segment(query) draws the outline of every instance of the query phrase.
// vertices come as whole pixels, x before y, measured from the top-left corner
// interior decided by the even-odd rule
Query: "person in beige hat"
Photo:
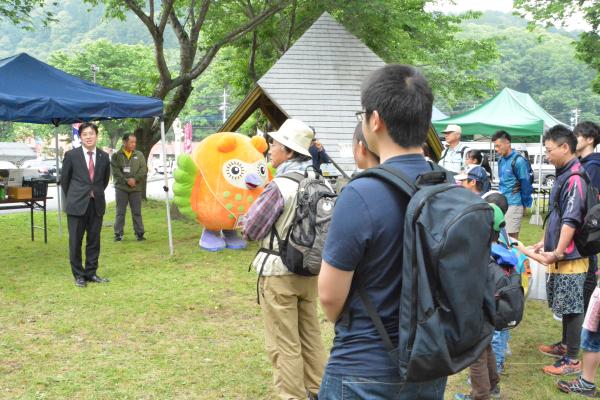
[[[465,144],[460,142],[462,131],[461,127],[459,125],[449,124],[442,132],[444,135],[446,145],[439,162],[440,166],[452,172],[459,173],[464,170],[465,164],[465,155],[468,148]]]
[[[326,359],[326,355],[321,337],[317,308],[317,276],[303,276],[294,274],[287,269],[279,255],[279,239],[286,237],[295,214],[295,201],[299,183],[288,176],[292,172],[304,173],[312,165],[309,149],[314,135],[312,129],[302,121],[295,119],[287,119],[278,131],[269,133],[270,141],[269,159],[277,171],[275,177],[251,206],[244,221],[244,238],[251,240],[260,240],[260,248],[252,263],[258,274],[258,300],[261,306],[265,325],[265,337],[267,353],[273,367],[273,379],[278,399],[315,399],[319,389]]]

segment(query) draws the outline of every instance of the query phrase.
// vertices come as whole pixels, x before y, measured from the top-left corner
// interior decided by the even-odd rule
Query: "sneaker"
[[[503,363],[496,365],[497,370],[497,374],[502,375],[506,374],[505,373],[505,368]]]
[[[145,239],[144,234],[136,234],[136,237],[137,241],[142,241],[146,240],[146,237]]]
[[[497,385],[492,389],[490,391],[490,398],[493,399],[499,399],[501,398],[500,387],[501,386]]]
[[[582,381],[580,377],[572,381],[558,381],[557,384],[559,390],[565,393],[576,393],[588,397],[597,397],[596,385],[590,385]]]
[[[542,353],[553,357],[560,358],[564,357],[566,354],[566,347],[564,346],[559,342],[551,345],[542,345],[538,346],[538,350]]]
[[[122,241],[123,240],[123,236],[121,235],[115,235],[114,240],[116,242]]]
[[[552,365],[544,367],[543,372],[547,374],[556,376],[577,374],[581,372],[581,363],[577,360],[571,360],[567,357],[563,357],[558,360]]]

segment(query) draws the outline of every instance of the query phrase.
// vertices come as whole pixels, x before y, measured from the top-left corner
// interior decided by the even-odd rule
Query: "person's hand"
[[[558,262],[564,258],[564,254],[559,254],[555,251],[550,251],[552,252],[541,252],[539,256],[541,260],[545,264],[547,265]]]
[[[538,253],[542,250],[544,246],[544,242],[542,241],[541,241],[531,246],[531,247],[534,252]]]
[[[133,178],[129,178],[127,179],[127,183],[131,188],[132,186],[132,188],[136,186],[136,180]]]
[[[318,151],[322,151],[323,149],[323,147],[320,141],[316,140],[315,140],[314,144]]]

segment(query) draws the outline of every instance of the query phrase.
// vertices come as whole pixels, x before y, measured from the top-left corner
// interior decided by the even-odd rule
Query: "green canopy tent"
[[[438,132],[442,130],[449,124],[455,124],[461,127],[463,135],[471,135],[492,136],[497,130],[504,130],[516,137],[534,136],[540,143],[540,154],[542,154],[542,137],[545,130],[558,124],[566,125],[549,114],[526,93],[519,92],[506,87],[495,96],[470,111],[441,120],[433,121],[433,125]],[[539,193],[541,189],[541,162],[538,173],[538,193],[536,213],[532,218],[531,223],[541,224],[541,218],[539,212]]]
[[[431,122],[438,132],[442,130],[449,124],[461,125],[462,135],[475,135],[492,136],[497,130],[505,130],[513,136],[534,136],[538,139],[547,128],[559,124],[566,125],[549,114],[526,93],[519,92],[506,87],[495,96],[470,111],[444,119]]]

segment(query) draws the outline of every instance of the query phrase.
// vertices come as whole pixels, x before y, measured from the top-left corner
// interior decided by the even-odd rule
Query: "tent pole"
[[[173,244],[171,222],[168,187],[168,178],[166,156],[166,143],[165,134],[164,121],[161,117],[161,132],[162,154],[163,161],[164,183],[163,190],[165,191],[166,207],[167,219],[168,233],[170,252],[171,257],[174,253],[173,248]]]
[[[58,216],[58,224],[59,238],[62,238],[62,212],[61,193],[60,178],[61,180],[59,165],[59,147],[58,143],[59,127],[55,125],[55,149],[56,153],[55,156],[57,184],[57,194]]]

